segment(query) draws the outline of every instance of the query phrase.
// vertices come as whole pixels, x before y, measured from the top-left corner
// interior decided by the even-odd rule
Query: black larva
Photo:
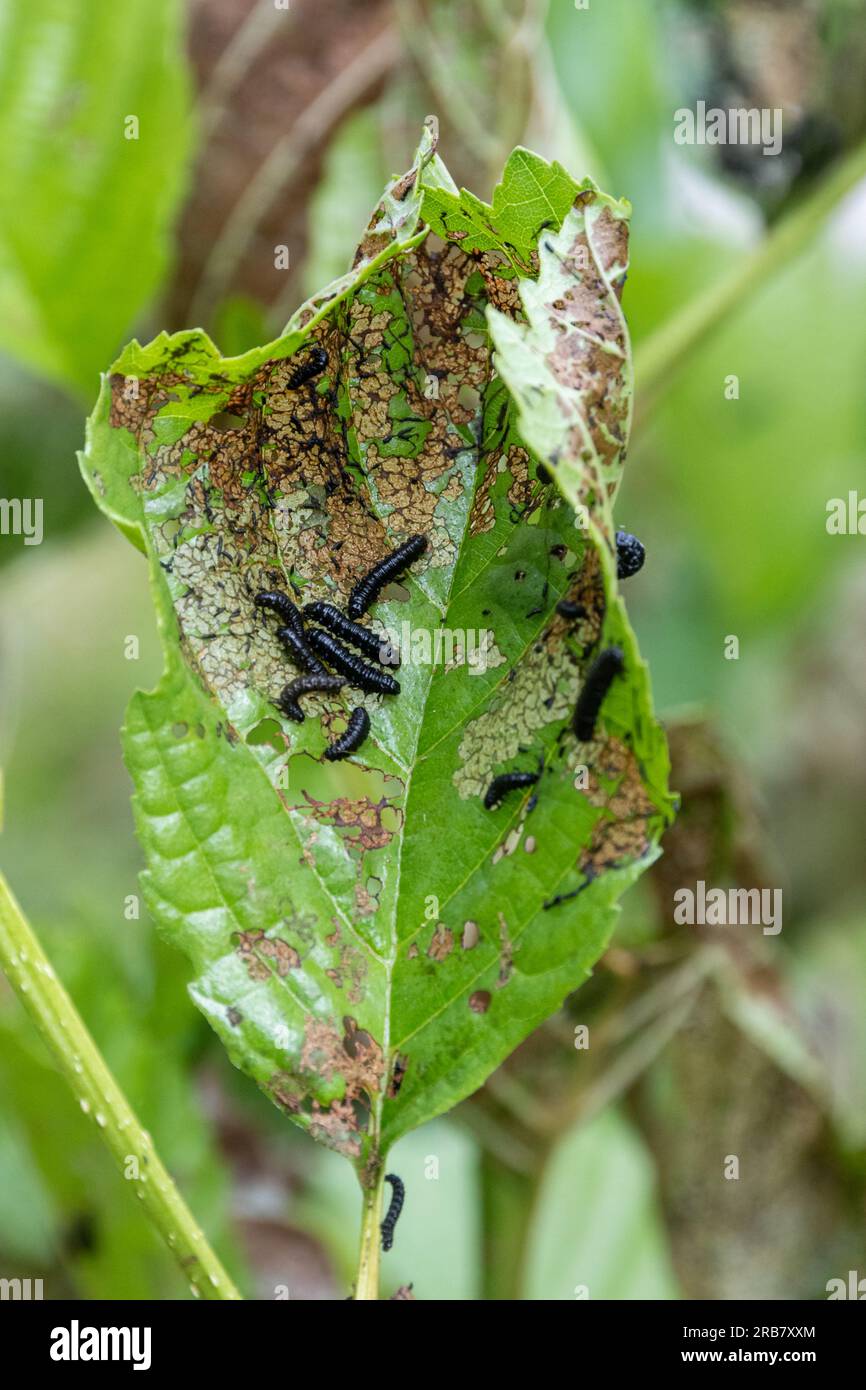
[[[538,779],[538,773],[520,772],[509,772],[495,777],[488,788],[484,798],[484,805],[486,809],[496,809],[505,795],[511,791],[533,785]]]
[[[289,378],[287,383],[288,389],[296,389],[317,376],[323,371],[328,361],[327,351],[320,347],[315,347],[311,351],[304,362],[299,365]]]
[[[395,695],[401,693],[399,684],[390,674],[370,667],[360,658],[343,647],[331,633],[319,628],[310,628],[305,635],[308,642],[323,660],[343,673],[357,687],[368,692]]]
[[[276,635],[288,650],[296,664],[303,670],[313,675],[323,675],[327,674],[325,667],[309,649],[305,640],[291,627],[285,626],[278,629]]]
[[[297,678],[285,686],[277,702],[279,707],[287,717],[297,722],[303,722],[305,716],[299,704],[299,696],[317,691],[335,692],[341,689],[344,683],[339,678],[325,674],[309,674]]]
[[[427,547],[427,539],[421,535],[413,535],[402,545],[376,564],[352,590],[348,603],[349,616],[354,619],[359,618],[376,599],[382,588],[422,555]]]
[[[577,888],[569,892],[558,894],[553,898],[544,902],[542,905],[543,910],[549,910],[558,906],[565,902],[572,900],[582,893],[590,884],[593,880],[593,875],[588,875],[586,881]]]
[[[350,620],[333,605],[323,601],[315,601],[305,605],[304,614],[321,623],[338,637],[382,664],[399,666],[399,655],[384,637]]]
[[[303,635],[303,620],[299,609],[284,593],[276,591],[262,591],[256,594],[254,602],[257,607],[270,609],[277,613],[283,620],[285,624],[293,628],[299,636]]]
[[[586,611],[584,606],[570,600],[562,599],[556,605],[556,612],[568,620],[574,620],[578,618],[586,616]]]
[[[393,1174],[386,1174],[385,1181],[391,1184],[393,1191],[389,1207],[380,1227],[383,1251],[388,1251],[392,1248],[394,1231],[395,1226],[403,1206],[405,1195],[405,1188],[401,1179]]]
[[[619,579],[629,578],[641,570],[645,560],[645,548],[638,538],[625,531],[621,530],[616,532],[617,574]]]
[[[579,742],[587,742],[592,739],[599,711],[613,679],[624,670],[624,658],[620,648],[613,646],[602,651],[589,667],[576,705],[572,728]]]
[[[340,736],[325,750],[324,757],[330,761],[340,760],[348,756],[357,749],[364,740],[369,732],[370,722],[369,714],[364,707],[358,706],[352,710],[345,732]]]

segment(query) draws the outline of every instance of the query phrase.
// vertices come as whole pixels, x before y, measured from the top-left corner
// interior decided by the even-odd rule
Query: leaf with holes
[[[490,209],[452,188],[428,129],[412,169],[386,190],[348,275],[299,310],[278,341],[226,360],[196,331],[129,346],[112,369],[91,422],[82,469],[100,507],[148,554],[167,667],[157,690],[133,696],[123,737],[146,866],[145,896],[159,926],[193,961],[192,994],[234,1059],[297,1124],[350,1157],[365,1180],[398,1136],[465,1098],[585,978],[609,939],[621,893],[653,859],[671,810],[664,739],[653,717],[647,678],[618,593],[607,520],[629,428],[630,352],[618,301],[628,210],[521,150],[514,155]],[[277,702],[298,654],[273,612],[255,605],[258,592],[280,590],[300,606],[323,599],[345,611],[353,586],[374,565],[415,534],[427,547],[378,594],[361,623],[400,649],[399,694],[370,694],[354,686],[302,696],[303,723],[287,719]],[[589,742],[578,743],[570,719],[588,664],[600,647],[617,644],[626,655]],[[369,711],[371,732],[346,762],[323,756],[359,706]],[[484,799],[494,776],[517,771],[538,778],[488,809]],[[441,221],[456,205],[486,227],[486,244],[469,246],[462,226]],[[562,472],[571,502],[536,474],[541,459]],[[552,348],[539,311],[553,296],[560,318]],[[567,619],[555,607],[563,597],[577,607]],[[497,372],[487,315],[503,362]]]

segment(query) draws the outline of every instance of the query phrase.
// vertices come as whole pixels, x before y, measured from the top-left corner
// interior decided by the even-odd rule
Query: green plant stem
[[[93,1121],[139,1201],[170,1250],[195,1295],[208,1299],[240,1299],[239,1293],[209,1245],[153,1147],[152,1140],[134,1114],[70,998],[57,977],[4,878],[0,872],[0,965],[53,1055],[83,1110]]]
[[[734,311],[769,280],[771,276],[803,250],[821,227],[829,214],[849,191],[866,175],[866,142],[864,142],[834,168],[812,193],[771,231],[760,245],[744,259],[739,267],[686,306],[652,334],[635,352],[635,378],[638,388],[640,414],[644,413],[660,389],[691,356],[695,349]]]
[[[380,1230],[384,1175],[381,1169],[373,1185],[362,1189],[363,1201],[358,1271],[354,1296],[355,1300],[376,1301],[379,1297],[379,1279],[381,1234]]]

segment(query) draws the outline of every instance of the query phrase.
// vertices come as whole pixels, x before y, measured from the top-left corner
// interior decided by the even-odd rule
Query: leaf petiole
[[[379,1280],[381,1233],[380,1229],[384,1178],[384,1170],[380,1168],[375,1181],[370,1187],[363,1188],[363,1201],[358,1271],[354,1300],[375,1301],[379,1299]]]

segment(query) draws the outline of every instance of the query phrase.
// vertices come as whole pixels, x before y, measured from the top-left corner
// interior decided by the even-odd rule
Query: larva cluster
[[[301,723],[305,717],[299,701],[304,693],[340,691],[346,682],[328,671],[329,666],[363,691],[388,695],[400,694],[400,685],[390,673],[379,668],[384,664],[399,665],[398,656],[376,633],[353,620],[364,613],[386,582],[403,571],[426,550],[427,538],[415,535],[374,566],[354,588],[349,603],[351,619],[332,604],[318,600],[305,606],[303,613],[287,595],[278,591],[260,591],[254,598],[255,607],[274,611],[283,622],[276,634],[290,654],[295,665],[306,673],[285,686],[277,703],[285,717]],[[360,705],[352,710],[346,730],[324,752],[328,761],[342,760],[358,749],[370,731],[370,719],[367,710]],[[307,362],[298,368],[289,381],[289,386],[300,386],[324,368],[328,359],[323,349],[314,349]],[[312,618],[323,626],[306,627],[305,618]],[[359,650],[379,666],[372,665],[356,654]]]

